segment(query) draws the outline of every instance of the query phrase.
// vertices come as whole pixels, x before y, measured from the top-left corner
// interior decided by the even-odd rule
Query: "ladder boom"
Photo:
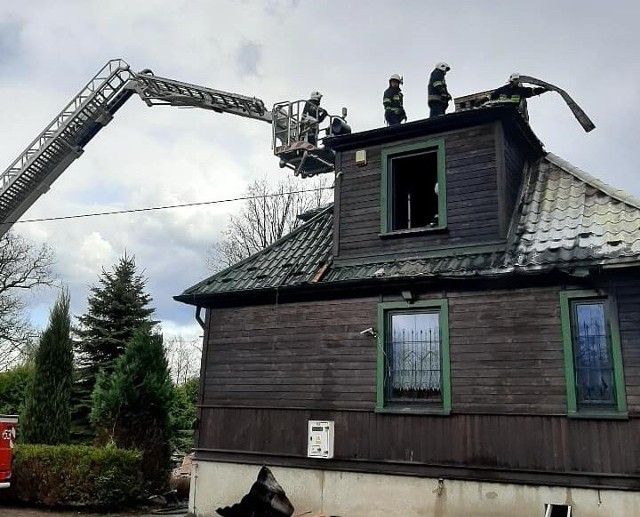
[[[221,113],[228,113],[271,123],[272,119],[271,113],[265,106],[264,102],[260,99],[222,91],[156,76],[149,72],[140,72],[130,85],[149,106],[158,105],[165,105],[195,107],[212,110]]]
[[[85,86],[0,176],[0,236],[7,232],[11,226],[42,194],[46,192],[51,184],[82,152],[82,147],[105,125],[110,121],[113,115],[131,93],[123,91],[124,86],[133,76],[127,63],[119,58],[109,61]]]
[[[50,186],[74,160],[82,154],[84,146],[107,124],[111,121],[116,111],[136,92],[149,106],[164,105],[196,107],[246,117],[271,123],[271,113],[260,99],[217,90],[156,76],[148,71],[133,73],[123,59],[112,59],[104,66],[0,176],[0,237],[9,230],[12,225]]]
[[[272,124],[274,153],[279,157],[281,166],[290,168],[303,177],[334,171],[334,154],[331,150],[318,147],[318,125],[302,119],[304,101],[276,104],[272,113],[260,99],[222,91],[157,76],[148,70],[134,73],[123,59],[113,59],[106,64],[0,176],[0,237],[6,233],[17,219],[41,196],[72,162],[82,154],[85,145],[111,120],[118,109],[136,92],[148,106],[164,105],[201,108],[263,121]],[[351,131],[343,119],[332,116],[328,135],[333,136]]]

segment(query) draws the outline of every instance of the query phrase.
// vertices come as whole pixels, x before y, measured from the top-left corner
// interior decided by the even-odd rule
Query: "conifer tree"
[[[119,447],[137,449],[143,451],[143,471],[149,493],[158,493],[167,489],[170,465],[170,441],[171,437],[170,412],[174,395],[174,390],[163,345],[162,335],[153,333],[148,326],[139,329],[129,343],[123,355],[117,359],[112,374],[100,373],[93,395],[93,406],[91,417],[97,433],[97,441],[100,446],[112,442]]]
[[[70,432],[70,403],[73,372],[73,354],[70,333],[69,293],[64,289],[51,311],[48,325],[41,337],[39,346],[35,354],[33,376],[27,389],[25,409],[21,425],[23,442],[32,443],[55,445],[69,442]]]
[[[85,442],[93,440],[94,434],[90,426],[91,398],[99,372],[104,370],[108,375],[113,369],[115,360],[123,354],[127,342],[131,339],[138,328],[145,325],[153,327],[158,322],[151,320],[154,310],[149,305],[152,297],[145,292],[146,280],[143,275],[137,273],[135,259],[125,253],[111,271],[103,270],[97,285],[91,286],[87,312],[78,318],[79,326],[74,330],[77,337],[76,347],[77,351],[78,375],[74,385],[73,408],[72,414],[74,440]]]
[[[122,354],[127,343],[139,327],[145,324],[156,324],[150,319],[155,309],[148,307],[152,297],[145,292],[146,279],[136,271],[135,258],[125,254],[114,267],[113,271],[103,270],[98,285],[90,288],[87,312],[78,318],[79,324],[76,333],[79,339],[80,364],[90,370],[96,375],[101,370],[110,371],[116,358]]]

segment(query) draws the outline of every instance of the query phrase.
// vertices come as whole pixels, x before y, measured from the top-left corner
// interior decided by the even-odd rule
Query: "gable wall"
[[[338,241],[334,248],[337,258],[341,259],[427,250],[437,246],[463,245],[497,241],[501,236],[499,222],[495,123],[444,133],[431,134],[424,137],[392,142],[393,146],[424,141],[434,138],[445,137],[445,147],[447,183],[447,203],[448,231],[380,239],[380,205],[381,145],[366,148],[368,161],[366,167],[355,166],[355,150],[341,152],[338,161],[341,173],[337,194],[335,221],[338,226],[336,234]]]

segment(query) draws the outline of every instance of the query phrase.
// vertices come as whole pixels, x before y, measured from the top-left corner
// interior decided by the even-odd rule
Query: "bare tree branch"
[[[165,350],[172,379],[176,385],[181,385],[193,378],[198,376],[199,373],[202,348],[200,339],[186,340],[180,336],[176,336],[164,341]]]
[[[33,349],[37,334],[24,315],[24,304],[20,297],[20,292],[36,288],[56,285],[52,269],[54,258],[52,249],[46,244],[38,248],[24,238],[10,231],[0,238],[0,370],[5,370],[14,366],[22,360],[29,350]]]
[[[313,180],[297,180],[289,178],[280,182],[274,187],[264,178],[257,180],[248,187],[246,195],[252,197],[247,200],[238,214],[230,216],[227,226],[222,232],[222,239],[213,245],[208,262],[209,268],[213,271],[218,271],[240,261],[265,248],[292,231],[303,223],[297,216],[330,202],[332,197],[331,184],[332,178],[320,177]]]

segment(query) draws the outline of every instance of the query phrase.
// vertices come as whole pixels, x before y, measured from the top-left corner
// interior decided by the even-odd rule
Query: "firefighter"
[[[451,97],[447,89],[445,78],[445,74],[450,70],[450,66],[446,62],[441,62],[436,64],[436,65],[430,76],[428,87],[428,105],[430,109],[430,117],[438,116],[445,114],[447,108]]]
[[[302,114],[302,134],[303,138],[313,145],[317,145],[317,134],[319,124],[323,122],[328,115],[327,111],[320,106],[322,95],[319,91],[313,91],[305,103]]]
[[[550,90],[544,87],[525,87],[520,82],[520,73],[513,73],[509,78],[508,83],[492,92],[490,99],[502,103],[515,106],[526,119],[528,119],[525,99],[545,93]]]
[[[400,86],[403,82],[402,77],[397,74],[393,74],[389,79],[389,86],[385,91],[383,95],[383,105],[385,109],[385,119],[388,125],[395,125],[407,120],[406,112],[403,107],[403,95]]]

